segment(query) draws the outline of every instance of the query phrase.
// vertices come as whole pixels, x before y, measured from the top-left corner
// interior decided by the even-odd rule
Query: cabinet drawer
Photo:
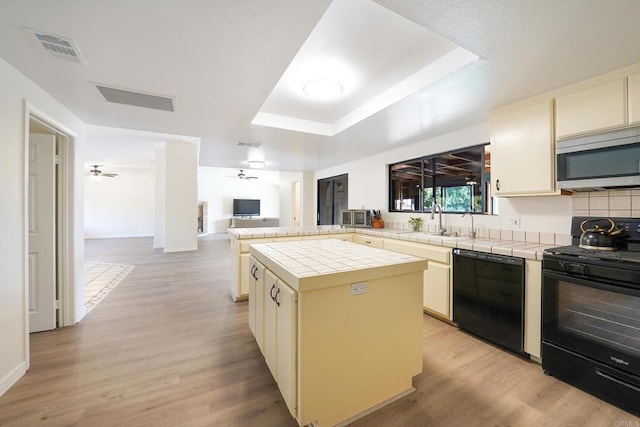
[[[430,260],[446,264],[450,264],[450,258],[451,250],[452,249],[425,244],[389,239],[384,239],[384,248],[390,250],[410,255],[421,257]]]
[[[379,248],[383,248],[383,240],[382,238],[366,235],[356,234],[353,238],[353,243]]]

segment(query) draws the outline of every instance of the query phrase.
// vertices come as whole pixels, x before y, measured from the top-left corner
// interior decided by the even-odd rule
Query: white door
[[[28,208],[29,252],[29,328],[30,332],[36,332],[54,329],[56,325],[55,300],[56,296],[55,239],[55,135],[30,133],[29,140]]]

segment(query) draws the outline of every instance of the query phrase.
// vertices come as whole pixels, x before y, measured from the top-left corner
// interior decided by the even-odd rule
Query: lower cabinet
[[[297,399],[297,365],[296,361],[297,349],[297,293],[273,274],[270,270],[266,269],[265,273],[263,305],[264,309],[263,317],[264,321],[263,334],[263,354],[268,367],[276,381],[291,415],[296,417]]]
[[[423,294],[423,306],[425,311],[448,320],[452,320],[450,306],[451,308],[451,248],[413,242],[404,241],[393,239],[384,239],[384,248],[405,254],[422,257],[428,259],[428,268],[424,271]]]
[[[451,298],[451,267],[447,264],[443,264],[429,261],[428,268],[424,273],[424,280],[423,303],[425,310],[445,318],[451,320],[450,308]]]
[[[249,297],[249,326],[256,339],[258,346],[262,351],[263,343],[264,308],[263,304],[264,296],[264,279],[265,267],[253,257],[250,257],[248,262],[249,266],[248,271]]]

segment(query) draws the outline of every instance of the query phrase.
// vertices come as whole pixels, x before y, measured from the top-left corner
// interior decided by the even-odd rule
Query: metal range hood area
[[[567,139],[557,141],[556,146],[557,174],[557,185],[559,190],[578,191],[601,191],[611,189],[640,187],[640,126],[637,126]]]

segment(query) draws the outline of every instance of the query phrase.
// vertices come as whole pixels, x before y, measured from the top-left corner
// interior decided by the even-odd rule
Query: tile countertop
[[[423,271],[428,268],[427,260],[422,258],[335,239],[279,242],[251,244],[250,253],[295,290],[301,292],[353,282],[363,281]]]
[[[538,243],[525,241],[482,238],[472,238],[465,236],[440,236],[424,232],[410,232],[405,230],[361,228],[344,228],[334,225],[327,226],[297,227],[234,228],[228,229],[228,233],[239,239],[253,239],[275,237],[298,236],[322,234],[355,233],[370,235],[374,236],[454,248],[458,248],[519,257],[527,259],[542,260],[543,250],[554,247],[567,245],[571,242],[552,244]]]

